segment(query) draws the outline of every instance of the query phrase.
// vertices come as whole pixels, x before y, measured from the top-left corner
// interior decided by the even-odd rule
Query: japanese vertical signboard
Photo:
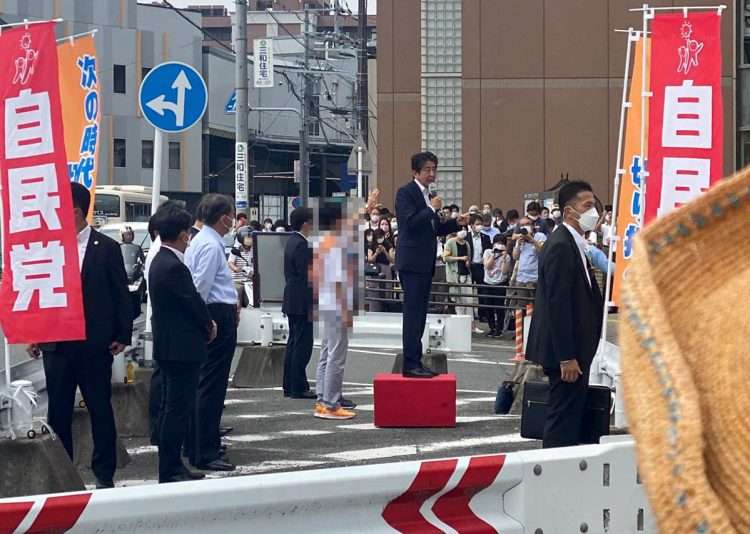
[[[264,88],[273,87],[274,83],[273,66],[273,52],[271,39],[264,38],[254,40],[253,50],[254,58],[254,88]]]
[[[237,142],[235,145],[235,204],[237,209],[244,209],[248,207],[247,180],[247,152],[248,148],[246,142]]]
[[[698,196],[723,176],[723,111],[721,87],[721,60],[720,15],[713,11],[696,13],[656,15],[652,27],[651,85],[652,96],[649,117],[648,166],[649,175],[646,185],[646,199],[645,222],[664,215]]]
[[[645,100],[641,97],[643,74],[643,47],[646,46],[646,88],[648,85],[649,39],[641,37],[635,44],[633,69],[628,98],[630,106],[627,110],[623,159],[624,174],[621,180],[617,223],[618,243],[622,243],[622,247],[617,249],[616,270],[613,289],[612,300],[619,305],[620,287],[633,253],[633,246],[635,235],[640,228],[639,223],[642,199],[641,192],[644,164],[641,160],[641,140],[642,108]]]
[[[71,40],[66,40],[58,45],[58,53],[60,77],[60,95],[63,114],[68,174],[71,181],[80,183],[92,192],[92,200],[88,218],[90,222],[93,211],[98,162],[98,157],[100,122],[100,101],[95,43],[93,35],[88,35]]]
[[[0,290],[0,321],[9,343],[75,340],[86,338],[76,234],[68,174],[58,78],[58,59],[53,22],[49,22],[3,31],[0,37],[0,104],[3,110],[0,114],[0,128],[4,138],[0,145],[0,178],[2,187],[3,261],[3,275]]]

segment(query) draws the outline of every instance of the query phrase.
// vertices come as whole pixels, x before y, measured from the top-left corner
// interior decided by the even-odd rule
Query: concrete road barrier
[[[89,414],[86,408],[77,407],[74,411],[72,428],[73,440],[73,452],[74,456],[73,463],[76,466],[86,466],[90,465],[93,449],[93,441]],[[126,449],[119,436],[117,438],[117,468],[120,469],[131,463],[131,458]]]
[[[282,385],[283,380],[284,358],[286,347],[282,345],[273,345],[271,346],[250,346],[243,348],[232,382],[233,387],[241,388],[262,387],[277,387]]]

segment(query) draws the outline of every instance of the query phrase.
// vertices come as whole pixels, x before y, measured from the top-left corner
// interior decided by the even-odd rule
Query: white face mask
[[[556,210],[552,211],[552,218],[555,220],[559,220],[561,217],[561,213],[559,210]]]
[[[578,216],[578,221],[582,231],[589,232],[594,230],[599,219],[599,214],[595,207],[593,207],[582,214],[580,214],[574,210],[573,210]]]
[[[462,230],[457,233],[457,237],[462,240],[463,240],[466,238],[467,234],[468,233],[464,230]]]
[[[273,223],[266,223],[265,225],[265,229],[269,231],[271,230],[273,225],[271,224]]]
[[[527,231],[529,235],[533,235],[533,226],[529,225],[524,227]]]
[[[380,216],[378,215],[371,215],[371,217],[370,219],[372,223],[378,223],[380,220]]]
[[[396,232],[398,228],[398,225],[395,219],[391,221],[391,230],[392,232]]]
[[[454,211],[454,212],[451,213],[451,218],[456,219],[459,217],[459,213]]]
[[[277,227],[275,230],[275,232],[286,232],[286,229],[283,227]]]

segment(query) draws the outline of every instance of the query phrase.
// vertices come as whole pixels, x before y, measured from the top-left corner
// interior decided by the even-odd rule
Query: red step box
[[[376,427],[456,427],[456,375],[451,373],[439,375],[430,379],[406,378],[400,374],[380,373],[374,377],[374,423]]]

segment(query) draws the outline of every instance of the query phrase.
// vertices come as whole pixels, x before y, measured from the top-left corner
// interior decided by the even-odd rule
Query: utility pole
[[[301,115],[300,148],[300,168],[301,172],[300,181],[300,195],[302,199],[303,206],[308,207],[309,201],[310,166],[309,145],[309,131],[312,97],[312,87],[310,69],[311,31],[309,26],[310,22],[310,17],[308,5],[305,3],[304,22],[304,61],[303,72],[304,88]]]
[[[359,45],[359,57],[357,78],[358,82],[358,116],[359,120],[358,127],[364,141],[366,147],[369,147],[369,107],[368,102],[369,98],[368,93],[368,58],[367,35],[367,0],[359,0],[358,18],[359,34],[360,41]]]
[[[236,212],[247,211],[248,207],[248,174],[250,167],[248,153],[248,81],[247,58],[248,54],[247,43],[247,0],[236,0],[235,29],[235,67],[236,113],[235,118],[236,126],[235,163],[235,206]]]

